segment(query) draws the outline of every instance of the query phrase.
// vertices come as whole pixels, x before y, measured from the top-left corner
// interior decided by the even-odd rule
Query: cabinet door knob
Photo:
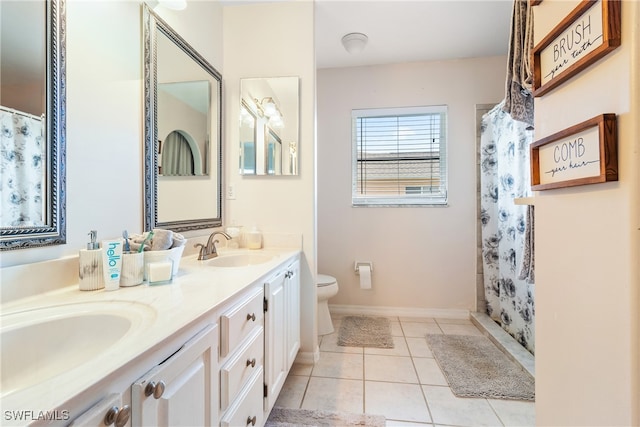
[[[117,417],[119,412],[119,408],[116,406],[112,406],[107,412],[105,415],[104,420],[103,419],[104,424],[108,426],[114,423]]]
[[[254,358],[252,359],[247,359],[246,364],[247,367],[250,366],[253,368],[256,364],[256,359]]]
[[[250,425],[255,426],[257,420],[256,416],[252,416],[254,417],[248,417],[246,425],[252,424]]]
[[[156,384],[155,382],[149,382],[146,386],[144,392],[145,396],[147,397],[151,396],[154,392]]]
[[[115,422],[115,426],[118,427],[124,427],[127,423],[128,422],[130,417],[131,409],[129,405],[126,405],[122,407],[117,415]]]
[[[165,382],[163,381],[159,381],[157,385],[156,384],[155,389],[153,393],[154,398],[157,399],[161,398],[165,390],[166,386]]]
[[[256,319],[255,313],[250,313],[252,314],[247,314],[247,321],[252,320],[250,321],[255,321]]]
[[[127,423],[129,421],[131,409],[129,405],[126,405],[119,409],[117,406],[112,406],[107,412],[103,420],[104,424],[108,426],[113,424],[117,427],[124,427]]]
[[[144,394],[148,397],[152,395],[155,399],[159,399],[163,394],[165,390],[166,384],[162,381],[157,382],[159,383],[151,382],[146,385]]]

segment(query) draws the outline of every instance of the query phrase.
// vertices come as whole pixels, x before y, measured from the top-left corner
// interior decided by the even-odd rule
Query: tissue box
[[[144,258],[145,266],[149,263],[154,262],[173,261],[172,277],[174,277],[178,272],[181,258],[186,245],[186,244],[181,246],[166,250],[150,251],[144,251]],[[146,273],[146,267],[144,280],[148,280]]]

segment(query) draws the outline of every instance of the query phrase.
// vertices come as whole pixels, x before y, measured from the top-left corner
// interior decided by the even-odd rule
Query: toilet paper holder
[[[356,275],[359,275],[360,271],[359,270],[360,266],[368,266],[371,272],[373,272],[372,262],[366,262],[356,261],[354,265],[354,268]]]

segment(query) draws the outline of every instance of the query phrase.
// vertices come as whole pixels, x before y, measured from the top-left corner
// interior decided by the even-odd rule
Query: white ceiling
[[[509,0],[408,0],[316,0],[315,22],[316,48],[316,68],[329,68],[430,60],[440,60],[501,55],[507,55],[513,1]],[[349,32],[361,32],[369,37],[368,43],[363,52],[353,55],[346,52],[341,43],[341,38]]]

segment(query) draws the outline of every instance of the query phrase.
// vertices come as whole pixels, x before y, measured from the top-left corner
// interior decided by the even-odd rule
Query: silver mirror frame
[[[47,60],[46,85],[47,89],[46,112],[47,142],[47,167],[46,198],[47,224],[43,226],[31,227],[0,227],[0,251],[66,244],[66,56],[66,21],[65,0],[48,0],[44,2],[47,8]]]
[[[163,228],[175,231],[185,231],[217,227],[222,225],[222,75],[196,51],[164,21],[151,10],[147,5],[143,3],[144,75],[144,160],[145,167],[144,184],[144,230],[150,230],[154,228]],[[216,79],[218,86],[218,105],[217,118],[218,122],[217,133],[218,157],[217,162],[218,186],[216,195],[218,210],[217,217],[177,221],[158,222],[157,204],[158,158],[156,143],[158,138],[157,111],[157,31],[160,31]]]

